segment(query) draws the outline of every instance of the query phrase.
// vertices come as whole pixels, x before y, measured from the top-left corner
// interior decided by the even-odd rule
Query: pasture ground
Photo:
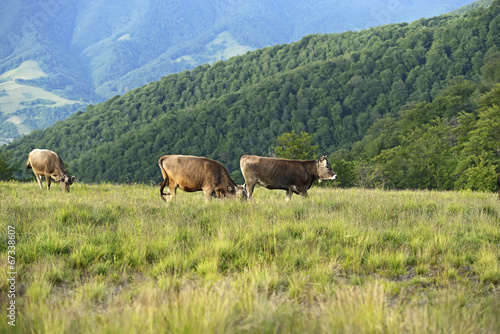
[[[174,204],[161,202],[158,187],[145,185],[75,184],[68,195],[55,184],[50,192],[40,190],[36,183],[0,182],[0,332],[27,333],[275,333],[500,333],[500,203],[494,193],[414,191],[392,191],[357,189],[312,188],[308,200],[295,195],[290,202],[284,202],[285,192],[257,188],[252,202],[217,200],[205,204],[202,193],[188,194],[180,191]],[[9,226],[15,227],[15,298],[9,297],[10,283],[8,256]],[[16,307],[15,327],[9,325],[7,306],[14,298]]]

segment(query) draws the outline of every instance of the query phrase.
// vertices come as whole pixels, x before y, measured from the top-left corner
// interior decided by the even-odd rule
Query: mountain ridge
[[[89,103],[95,103],[158,79],[165,75],[189,69],[204,63],[211,63],[234,54],[224,52],[229,45],[237,46],[242,53],[263,47],[292,42],[310,33],[333,33],[349,30],[356,30],[397,21],[410,21],[421,16],[433,16],[471,2],[467,0],[453,1],[443,0],[442,5],[426,0],[417,6],[413,2],[403,1],[385,3],[362,0],[348,1],[281,1],[270,2],[261,0],[250,3],[241,0],[191,1],[170,1],[166,3],[151,1],[88,1],[48,0],[33,4],[25,0],[0,3],[0,45],[0,73],[17,67],[27,60],[34,60],[48,74],[47,78],[28,80],[23,83],[55,94],[65,99]],[[47,112],[54,121],[68,116],[67,110],[43,111],[31,108],[16,115],[31,125],[42,128],[50,124],[42,120]],[[219,34],[227,34],[235,43],[210,44]],[[26,114],[37,114],[37,119],[27,118]],[[4,121],[0,126],[0,132],[5,131]],[[63,117],[55,118],[51,114],[59,114]]]
[[[395,24],[377,27],[362,31],[328,35],[310,35],[294,43],[260,49],[228,60],[199,66],[191,70],[171,75],[88,108],[43,131],[38,131],[15,141],[6,148],[11,151],[13,161],[20,162],[32,148],[43,147],[53,149],[62,155],[72,171],[84,182],[123,181],[149,182],[158,176],[156,155],[169,153],[202,155],[222,161],[238,179],[238,159],[243,154],[269,155],[276,137],[290,130],[310,132],[321,152],[336,156],[348,154],[354,144],[361,141],[372,126],[382,119],[399,119],[403,105],[406,109],[435,101],[444,89],[458,84],[456,91],[474,92],[465,82],[472,82],[480,88],[485,66],[494,65],[499,56],[500,41],[497,33],[500,10],[500,1],[496,1],[488,10],[478,9],[465,16],[445,16],[419,20],[409,24]],[[452,118],[460,115],[462,102],[472,96],[468,92],[465,96],[451,95],[449,104],[436,111],[440,117]]]

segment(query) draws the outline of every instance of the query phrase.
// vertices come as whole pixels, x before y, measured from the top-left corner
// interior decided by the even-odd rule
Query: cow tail
[[[31,169],[32,168],[29,157],[25,165],[26,169]]]
[[[160,194],[163,201],[166,201],[165,196],[167,194],[163,193],[164,188],[168,185],[169,181],[169,180],[168,176],[162,164],[163,160],[163,156],[159,161],[159,166],[164,180],[163,181],[160,186]]]

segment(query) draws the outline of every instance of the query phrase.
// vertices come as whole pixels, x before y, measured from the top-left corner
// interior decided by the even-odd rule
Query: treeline
[[[14,138],[19,136],[19,134],[17,128],[12,122],[7,122],[6,120],[11,116],[9,115],[5,115],[0,113],[0,138]]]
[[[11,114],[6,115],[0,114],[0,138],[16,138],[21,136],[16,126],[11,122],[6,120],[10,117],[17,116],[22,120],[22,124],[26,126],[30,129],[44,129],[52,125],[56,122],[67,118],[77,111],[85,108],[85,104],[79,103],[55,107],[49,105],[55,103],[55,102],[51,100],[37,99],[32,101],[28,101],[23,104],[27,106]]]
[[[500,1],[496,0],[488,9],[477,9],[464,16],[442,16],[406,24],[387,25],[362,31],[330,35],[311,35],[296,43],[263,49],[210,66],[206,65],[168,77],[86,109],[43,131],[37,131],[10,144],[6,149],[11,151],[12,162],[20,163],[32,148],[43,147],[58,151],[71,170],[83,182],[113,181],[156,182],[160,177],[156,160],[163,154],[195,154],[217,159],[226,165],[239,182],[239,159],[242,154],[269,155],[278,136],[289,131],[312,133],[320,154],[329,154],[345,172],[342,186],[356,185],[448,189],[470,185],[465,176],[473,172],[469,169],[481,163],[491,172],[498,166],[489,156],[474,163],[467,154],[466,140],[482,123],[483,114],[496,106],[485,103],[497,91],[491,86],[498,81],[497,73],[500,41]],[[435,145],[440,144],[434,138],[442,138],[444,146],[425,146],[443,163],[450,156],[456,159],[436,181],[417,182],[423,176],[410,164],[413,159],[408,154],[418,154],[417,148],[428,141]],[[446,131],[461,133],[445,139]],[[432,164],[421,163],[432,173]],[[342,171],[336,171],[342,181]],[[406,159],[408,166],[400,165]]]
[[[488,7],[494,1],[492,0],[478,0],[468,5],[462,7],[449,13],[451,15],[456,15],[465,14],[474,9],[481,7]]]
[[[356,143],[350,152],[338,152],[332,164],[338,174],[345,177],[340,180],[341,186],[385,187],[393,189],[429,189],[452,190],[466,189],[488,191],[497,189],[496,183],[497,175],[500,170],[500,84],[496,84],[490,89],[486,86],[461,79],[456,79],[454,84],[445,90],[431,103],[418,103],[404,106],[398,118],[388,117],[376,121],[362,141]]]
[[[39,105],[30,107],[23,108],[14,114],[18,116],[23,120],[23,124],[33,129],[36,128],[40,129],[44,129],[58,121],[63,120],[69,117],[74,113],[85,108],[85,104],[79,103],[67,105],[55,107]]]

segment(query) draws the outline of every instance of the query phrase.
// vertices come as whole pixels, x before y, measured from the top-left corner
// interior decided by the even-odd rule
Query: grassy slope
[[[0,313],[6,314],[7,223],[16,227],[17,290],[17,332],[92,333],[111,332],[277,332],[338,332],[349,333],[498,332],[500,325],[499,285],[500,281],[500,204],[492,193],[407,191],[391,192],[377,190],[313,188],[307,200],[295,196],[289,204],[284,201],[284,192],[257,189],[252,203],[217,201],[205,204],[201,193],[188,194],[180,191],[175,204],[167,205],[160,200],[158,188],[143,185],[75,184],[70,194],[63,193],[56,185],[51,192],[41,192],[35,183],[12,183],[0,183],[0,212],[1,230]],[[4,319],[0,324],[0,333],[9,327]]]
[[[36,61],[31,60],[23,62],[18,68],[6,72],[0,75],[0,89],[4,89],[7,95],[0,97],[0,112],[6,114],[10,114],[24,107],[20,104],[23,102],[28,102],[31,100],[40,99],[49,100],[54,102],[53,106],[59,106],[69,104],[78,103],[77,101],[73,101],[62,98],[54,94],[37,87],[17,83],[16,79],[30,80],[43,77],[47,77],[47,75],[40,67]]]
[[[22,119],[18,116],[13,114],[26,107],[23,103],[32,103],[31,106],[46,105],[46,102],[35,103],[35,101],[52,101],[53,104],[49,104],[50,107],[59,107],[71,104],[79,103],[79,102],[66,99],[40,88],[28,85],[21,84],[15,81],[19,79],[29,80],[47,76],[35,61],[30,60],[24,62],[17,68],[6,72],[0,75],[0,91],[4,92],[0,98],[0,114],[12,115],[6,120],[17,126],[18,133],[24,135],[30,133],[32,129],[24,124]]]

